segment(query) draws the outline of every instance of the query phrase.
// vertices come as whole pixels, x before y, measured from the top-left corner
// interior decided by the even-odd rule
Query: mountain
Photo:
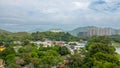
[[[38,32],[36,31],[43,32],[48,31],[48,29],[37,28],[29,31],[27,32]]]
[[[36,31],[43,32],[56,30],[64,32],[68,32],[64,30],[59,28],[47,28],[45,29],[41,28],[37,28],[35,29],[27,32],[38,32]]]
[[[11,32],[4,30],[0,29],[0,35],[5,34],[11,34]]]
[[[80,27],[75,29],[71,31],[69,31],[69,33],[75,36],[77,36],[79,32],[87,32],[89,30],[87,29],[96,28],[100,28],[102,27],[91,26],[88,26],[84,27]],[[120,29],[118,29],[110,28],[111,32],[111,35],[120,35]],[[107,28],[107,27],[106,26],[106,28]]]
[[[69,32],[71,34],[75,36],[78,36],[76,35],[80,32],[87,32],[88,29],[96,27],[94,26],[87,26],[85,27],[79,27]]]

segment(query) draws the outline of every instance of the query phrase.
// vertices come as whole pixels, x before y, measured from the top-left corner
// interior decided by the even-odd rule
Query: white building
[[[88,36],[108,36],[112,35],[111,29],[109,28],[101,28],[96,27],[88,29]]]
[[[18,52],[19,48],[23,47],[21,46],[15,46],[13,47],[16,53]]]
[[[87,43],[78,43],[75,45],[69,45],[65,46],[71,51],[71,54],[75,54],[75,51],[79,52],[81,49],[82,48],[84,48],[86,44]]]
[[[42,43],[44,47],[49,47],[54,46],[54,42],[52,41],[46,41],[42,42]]]
[[[62,30],[58,29],[54,29],[49,31],[57,33],[61,32],[64,32]]]

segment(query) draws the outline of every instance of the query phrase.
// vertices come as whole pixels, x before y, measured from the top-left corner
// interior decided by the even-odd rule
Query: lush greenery
[[[36,68],[52,68],[53,66],[57,66],[59,64],[64,64],[63,60],[64,61],[65,60],[61,57],[69,54],[70,54],[70,51],[65,47],[55,46],[49,47],[45,47],[41,45],[39,48],[34,44],[30,44],[29,42],[29,44],[22,46],[19,48],[19,46],[17,46],[13,44],[12,44],[5,49],[4,51],[0,52],[0,58],[4,59],[6,62],[6,68],[12,68],[10,67],[14,68],[12,67],[16,68],[20,68],[26,66],[28,66]]]
[[[0,41],[4,41],[4,42],[8,41],[6,42],[17,41],[21,41],[29,39],[27,40],[39,41],[37,40],[44,41],[46,39],[50,40],[61,41],[67,41],[65,42],[72,41],[79,41],[80,39],[80,38],[70,35],[72,34],[61,32],[57,33],[53,32],[38,32],[32,33],[22,32],[19,32],[15,33],[0,33]]]
[[[16,33],[0,33],[0,46],[3,45],[7,48],[3,51],[0,51],[0,58],[1,58],[5,60],[5,67],[8,68],[15,68],[28,67],[26,66],[33,68],[51,68],[60,64],[64,64],[66,68],[120,68],[120,55],[115,52],[115,47],[112,46],[112,44],[111,39],[112,39],[116,42],[120,42],[114,37],[110,37],[110,38],[106,36],[96,36],[92,37],[89,39],[87,44],[86,47],[80,50],[78,51],[80,52],[75,52],[75,54],[71,55],[70,50],[65,46],[57,46],[57,45],[49,47],[44,47],[44,45],[40,45],[40,47],[39,47],[35,44],[29,42],[32,41],[39,41],[37,40],[43,41],[47,39],[49,40],[58,41],[67,41],[65,42],[74,41],[80,41],[80,38],[73,36],[68,33],[60,32],[61,33],[45,32],[40,32],[30,33],[32,34],[25,32],[20,32]],[[13,41],[20,41],[23,43],[13,43]],[[67,57],[65,60],[64,57]],[[68,60],[67,61],[67,62],[64,61]]]
[[[110,37],[112,40],[112,41],[120,43],[120,36],[118,35],[113,35]]]
[[[76,54],[71,56],[70,61],[69,67],[72,68],[120,68],[120,62],[119,53],[118,55],[115,51],[115,49],[112,45],[111,47],[111,41],[109,37],[103,36],[98,37],[96,36],[97,37],[92,37],[91,40],[90,38],[86,47],[86,54],[85,52],[83,56],[80,52],[80,54]]]
[[[80,38],[70,35],[72,34],[61,32],[57,33],[51,32],[35,32],[37,33],[32,33],[32,38],[33,36],[32,40],[38,41],[36,40],[42,40],[47,39],[59,41],[68,41],[66,42],[71,41],[79,41],[80,39]]]

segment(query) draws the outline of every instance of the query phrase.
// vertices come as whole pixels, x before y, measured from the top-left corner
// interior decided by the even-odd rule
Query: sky
[[[91,26],[105,27],[120,28],[120,0],[0,0],[0,29],[3,29],[15,32],[18,31],[26,31],[39,30],[56,29],[71,30],[78,27]]]

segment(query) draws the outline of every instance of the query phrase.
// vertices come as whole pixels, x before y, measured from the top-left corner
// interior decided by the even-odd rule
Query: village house
[[[68,45],[65,46],[71,51],[71,54],[75,54],[75,51],[79,52],[81,48],[84,48],[86,44],[87,43],[84,43],[72,42],[72,45],[70,41]]]
[[[13,41],[14,44],[22,44],[22,42],[20,41]]]
[[[13,47],[16,53],[18,52],[19,48],[23,47],[21,46],[15,46]]]
[[[33,43],[37,45],[39,49],[40,45],[43,45],[43,47],[49,47],[57,45],[60,46],[65,46],[65,42],[63,41],[56,41],[47,40],[43,41],[32,41],[29,43]]]
[[[55,41],[55,45],[61,46],[65,46],[65,42],[63,41]]]

